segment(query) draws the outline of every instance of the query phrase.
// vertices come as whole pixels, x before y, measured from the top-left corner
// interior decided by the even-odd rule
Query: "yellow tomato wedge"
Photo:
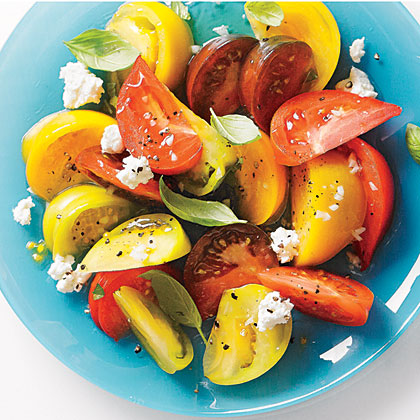
[[[34,193],[45,200],[49,201],[58,193],[71,186],[85,182],[90,180],[78,170],[74,163],[77,156],[83,149],[100,144],[105,127],[116,123],[115,119],[99,112],[84,110],[57,112],[43,119],[32,127],[24,137],[22,147],[22,154],[27,163],[26,170],[27,181]]]
[[[273,151],[269,137],[265,133],[261,132],[262,138],[255,142],[242,146],[234,146],[242,163],[239,168],[234,174],[238,200],[237,207],[237,216],[255,224],[260,225],[270,221],[281,215],[282,209],[284,209],[287,198],[288,184],[288,171],[286,167],[276,163]]]
[[[186,22],[173,11],[163,4],[156,2],[130,2],[122,5],[114,15],[108,24],[107,29],[117,33],[139,50],[143,58],[161,82],[167,85],[169,89],[174,90],[182,82],[187,65],[192,55],[191,48],[193,41],[190,29]]]
[[[88,252],[82,262],[85,267],[85,272],[117,271],[162,264],[182,257],[191,251],[191,244],[183,228],[173,216],[166,214],[149,214],[136,217],[125,222],[103,236]]]
[[[70,255],[77,256],[81,254],[96,243],[105,232],[112,229],[123,221],[133,216],[139,208],[129,201],[112,194],[104,188],[94,185],[79,185],[66,190],[53,199],[45,211],[43,222],[43,229],[46,245],[52,252],[54,257],[58,254],[62,256]]]
[[[332,258],[354,239],[353,232],[362,227],[365,216],[366,202],[364,190],[360,176],[356,173],[351,173],[347,155],[336,150],[332,150],[321,156],[292,169],[291,193],[292,197],[292,223],[300,238],[299,254],[294,260],[294,266],[312,266],[320,264]]]
[[[255,35],[259,39],[266,38],[277,35],[288,35],[307,43],[312,49],[318,74],[318,78],[311,90],[315,91],[324,89],[334,72],[338,62],[340,51],[340,33],[336,22],[333,16],[327,7],[322,2],[278,2],[284,13],[284,19],[280,26],[276,27],[270,27],[252,18],[247,11],[247,7],[245,5],[245,11]]]
[[[290,340],[292,328],[292,319],[290,318],[287,323],[277,325],[272,328],[261,331],[257,328],[258,322],[259,304],[272,290],[264,286],[255,284],[250,284],[239,288],[226,290],[222,295],[216,319],[207,344],[203,360],[204,374],[213,382],[220,385],[233,385],[247,382],[260,376],[273,367],[283,355],[287,348]]]

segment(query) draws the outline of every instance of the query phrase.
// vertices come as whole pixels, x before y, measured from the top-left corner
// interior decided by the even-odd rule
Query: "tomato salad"
[[[77,60],[64,66],[59,73],[65,84],[63,98],[66,110],[47,116],[34,125],[23,138],[22,151],[30,193],[48,202],[43,221],[44,241],[28,244],[36,261],[43,258],[47,247],[54,259],[48,272],[63,294],[88,288],[89,311],[94,324],[116,342],[132,332],[164,372],[173,373],[188,366],[195,355],[191,341],[182,326],[196,327],[206,346],[203,362],[204,374],[216,384],[233,385],[257,378],[275,365],[286,351],[291,335],[293,309],[331,323],[356,327],[366,323],[374,297],[368,287],[353,279],[324,271],[319,266],[347,247],[352,266],[366,271],[391,221],[394,201],[393,176],[381,152],[358,137],[402,112],[399,106],[380,101],[365,73],[353,67],[349,77],[332,90],[323,90],[336,68],[340,51],[340,34],[335,20],[323,3],[247,2],[244,10],[256,37],[230,33],[225,25],[213,29],[219,34],[202,46],[194,45],[188,9],[183,3],[132,2],[120,6],[104,30],[89,29],[66,44]],[[31,195],[13,210],[15,220],[23,225],[30,224]],[[364,37],[350,47],[351,58],[357,63],[363,56]],[[209,338],[201,330],[203,320],[214,318]],[[75,109],[89,103],[98,103],[96,110]],[[100,69],[102,79],[92,73]]]

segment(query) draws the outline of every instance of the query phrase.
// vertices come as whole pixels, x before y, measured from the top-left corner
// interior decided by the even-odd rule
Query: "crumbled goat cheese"
[[[64,293],[71,293],[75,291],[78,292],[81,290],[83,285],[87,282],[91,275],[91,273],[84,273],[80,271],[80,263],[75,270],[69,273],[65,273],[63,277],[58,281],[56,287],[59,292]]]
[[[353,174],[360,172],[362,169],[362,168],[359,163],[355,154],[352,152],[349,157],[348,160],[348,166],[351,168],[350,173]]]
[[[375,184],[371,181],[369,181],[369,185],[371,190],[374,191],[378,191],[378,189]]]
[[[322,221],[327,221],[331,219],[330,213],[318,210],[317,210],[315,215],[315,219],[321,218],[320,219],[324,220]]]
[[[31,195],[25,199],[20,200],[15,208],[12,210],[14,219],[15,221],[23,226],[25,225],[29,225],[31,222],[31,208],[35,207],[35,203],[34,205]]]
[[[147,259],[148,255],[146,252],[146,247],[144,244],[140,244],[132,250],[129,256],[137,261],[141,262]]]
[[[214,27],[212,30],[216,33],[221,36],[230,34],[229,33],[229,27],[226,25],[220,25],[222,26]]]
[[[109,126],[105,127],[101,140],[101,147],[103,153],[108,153],[112,154],[117,153],[121,153],[125,150],[120,133],[117,123]]]
[[[201,51],[202,47],[203,46],[197,45],[192,45],[191,47],[191,51],[194,55],[199,53]]]
[[[258,309],[258,316],[257,329],[262,332],[273,328],[279,324],[286,324],[290,319],[292,310],[294,306],[289,299],[284,300],[276,290],[267,294],[264,299],[260,303]]]
[[[277,255],[281,263],[284,264],[292,260],[298,253],[297,249],[300,243],[298,235],[295,230],[288,230],[280,227],[270,234],[272,241],[271,247]]]
[[[139,158],[138,159],[131,155],[123,159],[123,169],[118,172],[117,177],[123,184],[127,186],[131,189],[135,189],[140,183],[145,184],[151,179],[153,178],[153,174],[150,168],[147,158],[143,156]]]
[[[340,90],[347,91],[358,95],[362,97],[369,97],[376,98],[378,94],[375,90],[368,77],[366,73],[354,67],[352,67],[349,78],[341,81],[336,84],[335,89]]]
[[[361,267],[361,259],[354,253],[350,251],[347,251],[346,254],[348,260],[351,266],[355,268],[360,269]]]
[[[103,81],[92,73],[88,71],[87,67],[83,64],[79,62],[69,62],[66,66],[61,68],[59,78],[64,80],[65,85],[64,88],[63,97],[64,107],[70,109],[78,108],[87,103],[99,103],[104,90],[102,86]]]
[[[344,199],[344,189],[341,185],[337,187],[336,194],[334,195],[334,199],[340,201]]]
[[[54,280],[58,281],[62,279],[65,274],[69,274],[73,271],[72,266],[74,264],[75,260],[73,256],[69,255],[65,257],[61,256],[62,255],[57,254],[55,258],[48,271],[48,275],[52,277]]]
[[[364,51],[365,43],[364,45],[365,37],[363,37],[359,39],[355,39],[349,49],[350,56],[353,62],[357,63],[361,63],[361,59],[365,54],[365,49]]]
[[[367,230],[366,229],[365,227],[360,227],[360,228],[353,230],[352,233],[353,237],[358,241],[362,241],[363,238],[360,235]]]

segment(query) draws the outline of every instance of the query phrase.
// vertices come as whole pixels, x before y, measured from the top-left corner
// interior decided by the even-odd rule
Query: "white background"
[[[107,393],[78,376],[49,354],[24,327],[0,293],[0,332],[1,336],[0,357],[0,419],[9,420],[73,420],[112,419],[125,420],[129,419],[144,420],[183,420],[189,417],[168,414],[138,406]],[[372,420],[420,419],[420,316],[396,343],[381,357],[360,373],[335,389],[300,405],[260,416],[246,416],[255,420],[270,418],[341,420],[367,419]],[[31,3],[23,2],[0,2],[0,48],[16,24],[29,8]],[[420,19],[420,2],[406,4],[419,21]]]

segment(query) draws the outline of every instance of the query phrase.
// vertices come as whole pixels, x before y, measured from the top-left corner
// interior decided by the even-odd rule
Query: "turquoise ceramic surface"
[[[403,142],[406,122],[420,123],[419,91],[420,59],[420,31],[416,22],[399,3],[340,3],[327,4],[338,22],[342,37],[342,53],[334,82],[347,75],[351,64],[347,48],[354,38],[366,36],[366,55],[358,67],[367,71],[380,94],[379,98],[403,106],[403,114],[363,137],[378,147],[386,156],[394,173],[397,191],[395,217],[390,231],[381,245],[368,272],[354,277],[359,278],[374,291],[376,297],[367,325],[357,328],[336,326],[295,313],[293,332],[295,339],[280,362],[268,373],[250,383],[229,387],[216,386],[203,377],[201,365],[202,344],[192,331],[196,354],[191,370],[187,369],[172,376],[162,372],[145,352],[134,354],[135,341],[131,338],[116,344],[95,327],[89,316],[83,312],[87,305],[85,292],[66,296],[57,292],[54,281],[46,275],[48,263],[41,267],[34,263],[25,248],[27,240],[40,240],[43,203],[37,200],[31,227],[22,227],[13,221],[11,210],[20,199],[27,196],[24,166],[20,156],[20,140],[25,131],[41,118],[62,108],[62,81],[58,80],[59,67],[74,59],[61,42],[70,39],[88,28],[102,28],[117,8],[118,3],[47,3],[35,5],[20,23],[0,54],[0,115],[1,137],[0,157],[0,283],[2,291],[17,314],[31,331],[54,355],[79,374],[108,391],[142,405],[172,412],[194,415],[236,415],[267,411],[297,403],[329,389],[357,372],[387,349],[412,321],[418,310],[420,299],[420,282],[416,283],[396,314],[384,305],[403,281],[416,261],[420,251],[420,188],[420,168],[410,157]],[[251,33],[248,23],[242,18],[243,3],[219,4],[200,3],[189,5],[197,44],[215,36],[211,28],[226,23],[233,32]],[[351,335],[354,340],[349,352],[336,364],[320,359],[319,355]],[[345,264],[340,265],[336,260],[330,264],[337,272],[348,273]],[[375,52],[381,56],[379,61],[372,59]],[[306,337],[306,345],[301,344],[300,337]]]

